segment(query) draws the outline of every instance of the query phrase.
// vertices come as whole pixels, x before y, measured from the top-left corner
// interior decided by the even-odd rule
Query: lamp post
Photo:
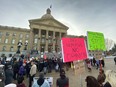
[[[28,42],[26,40],[24,50],[28,50],[27,49]]]
[[[20,49],[22,45],[22,42],[20,40],[17,45],[17,49],[18,49],[16,53],[19,54],[20,54]]]

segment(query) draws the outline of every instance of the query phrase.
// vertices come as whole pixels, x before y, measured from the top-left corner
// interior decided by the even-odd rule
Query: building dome
[[[45,14],[40,18],[43,19],[54,19],[54,18],[51,14],[51,10],[49,8],[46,10],[46,14]]]

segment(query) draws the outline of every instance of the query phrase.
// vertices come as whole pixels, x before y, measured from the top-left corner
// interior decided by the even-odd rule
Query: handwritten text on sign
[[[76,60],[82,60],[87,58],[87,54],[86,47],[85,43],[84,38],[62,38],[62,46],[63,60],[64,62],[68,62]]]
[[[89,50],[104,50],[105,51],[106,50],[105,45],[104,37],[103,33],[96,32],[92,32],[88,31],[87,34],[88,32],[88,46]]]

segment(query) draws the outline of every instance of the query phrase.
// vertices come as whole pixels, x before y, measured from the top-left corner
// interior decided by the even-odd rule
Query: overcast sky
[[[89,31],[99,32],[104,33],[105,38],[108,38],[114,40],[116,43],[116,0],[0,0],[0,25],[7,26],[19,27],[24,28],[29,28],[29,25],[28,20],[31,19],[42,18],[40,17],[46,13],[46,9],[50,7],[50,5],[52,5],[51,12],[52,16],[56,19],[64,24],[69,27],[68,34],[75,35],[86,35],[86,32]]]

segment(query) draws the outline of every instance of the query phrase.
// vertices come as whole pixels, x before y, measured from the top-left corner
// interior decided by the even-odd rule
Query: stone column
[[[58,45],[60,52],[61,50],[61,38],[62,40],[61,32],[59,32],[59,38]]]
[[[55,38],[56,40],[55,35],[55,31],[53,31],[53,49],[52,50],[54,54],[55,51]]]
[[[41,47],[40,49],[41,39],[41,29],[39,29],[38,32],[38,52],[40,55],[40,51]]]
[[[46,41],[45,48],[45,52],[48,53],[48,30],[46,30]]]
[[[34,33],[32,28],[31,30],[30,33],[30,50],[34,49],[33,48],[34,37]]]
[[[60,40],[62,37],[61,36],[61,32],[59,32],[59,36]]]

